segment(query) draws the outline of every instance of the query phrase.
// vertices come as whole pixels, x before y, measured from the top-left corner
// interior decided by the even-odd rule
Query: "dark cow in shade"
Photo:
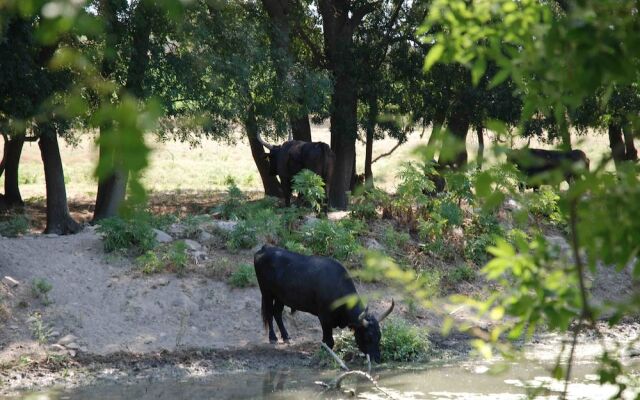
[[[349,327],[353,330],[358,348],[376,362],[380,362],[380,345],[381,333],[379,323],[390,314],[394,306],[393,299],[389,309],[377,319],[364,308],[356,290],[354,283],[344,266],[335,260],[327,257],[307,256],[291,252],[284,249],[265,244],[254,256],[254,266],[262,297],[262,321],[268,328],[270,343],[278,342],[273,327],[274,317],[283,340],[288,342],[289,336],[282,320],[284,306],[290,307],[292,311],[301,311],[311,313],[319,318],[323,333],[323,342],[333,349],[334,341],[332,335],[333,328]],[[350,300],[356,303],[351,307],[346,306]]]
[[[290,201],[292,189],[292,180],[295,175],[304,169],[307,169],[322,177],[325,184],[325,195],[328,202],[332,177],[335,163],[335,155],[328,145],[322,142],[308,142],[293,140],[290,135],[290,139],[281,145],[272,145],[266,142],[258,135],[257,138],[262,145],[271,151],[266,156],[270,166],[270,174],[273,176],[279,176],[286,206],[290,206]]]
[[[590,161],[582,150],[570,150],[570,151],[523,148],[524,149],[513,150],[507,153],[507,161],[515,165],[525,176],[527,180],[527,186],[537,190],[547,174],[558,172],[562,174],[563,179],[570,183],[576,178],[589,169]],[[520,189],[524,190],[524,185],[521,184]]]

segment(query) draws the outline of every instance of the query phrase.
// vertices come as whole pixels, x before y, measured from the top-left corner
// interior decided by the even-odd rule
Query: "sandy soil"
[[[126,259],[116,259],[104,253],[101,238],[88,226],[79,234],[65,237],[37,235],[13,239],[0,238],[0,278],[9,276],[19,283],[14,287],[8,280],[0,284],[0,292],[6,307],[4,314],[0,314],[0,365],[14,365],[10,369],[0,368],[0,395],[20,388],[53,384],[77,385],[97,378],[153,368],[156,377],[192,369],[268,368],[271,364],[311,365],[321,337],[321,331],[316,318],[304,313],[288,314],[286,323],[293,340],[291,345],[269,345],[260,318],[260,294],[257,288],[233,289],[224,282],[208,277],[207,265],[230,255],[208,250],[209,263],[194,264],[186,276],[178,277],[173,274],[140,275]],[[614,275],[609,269],[595,280],[600,284],[592,291],[602,299],[615,299],[630,292],[633,284],[627,270]],[[432,337],[434,350],[450,356],[465,356],[469,349],[463,336],[440,337],[435,331]],[[437,331],[440,320],[434,313],[424,310],[410,316],[401,302],[394,314]],[[393,290],[381,286],[359,285],[360,294],[383,293],[382,299],[371,302],[373,311],[378,312],[387,307]],[[35,295],[31,285],[35,278],[44,278],[52,284],[47,306]],[[540,340],[550,355],[559,346],[558,337]],[[233,256],[229,262],[252,262],[252,251],[247,251]],[[627,325],[619,336],[637,337],[639,330],[637,325]],[[466,320],[471,314],[459,308],[453,317]],[[39,320],[42,324],[41,343],[34,339]],[[69,376],[69,368],[75,371]]]

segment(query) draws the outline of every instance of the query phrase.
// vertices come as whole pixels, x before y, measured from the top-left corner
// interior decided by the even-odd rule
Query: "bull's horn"
[[[379,322],[381,322],[393,311],[395,304],[393,298],[392,298],[390,307],[389,308],[389,309],[382,314],[379,319]]]
[[[274,146],[268,143],[262,139],[258,131],[256,134],[256,136],[257,140],[265,147],[270,150],[272,150]]]
[[[289,131],[288,137],[288,141],[292,141],[293,140],[293,136],[292,131]]]
[[[358,320],[361,325],[366,328],[368,326],[368,322],[366,319],[366,315],[368,312],[368,307],[359,315]]]

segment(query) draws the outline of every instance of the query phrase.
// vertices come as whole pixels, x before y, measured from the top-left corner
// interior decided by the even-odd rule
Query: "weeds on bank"
[[[32,290],[34,297],[40,300],[43,305],[47,305],[51,304],[48,294],[53,288],[52,284],[47,281],[46,279],[42,278],[35,278],[32,282]]]
[[[26,216],[19,214],[7,214],[9,215],[0,216],[0,236],[11,237],[16,237],[24,234],[28,232],[29,226],[29,222]]]
[[[235,271],[234,270],[228,280],[229,285],[236,288],[243,288],[257,285],[257,279],[255,274],[255,270],[253,265],[245,263],[239,265]]]
[[[135,263],[140,270],[145,274],[151,274],[168,271],[181,275],[185,272],[188,262],[187,247],[184,241],[177,241],[167,245],[161,246],[154,250],[149,250],[135,259]]]

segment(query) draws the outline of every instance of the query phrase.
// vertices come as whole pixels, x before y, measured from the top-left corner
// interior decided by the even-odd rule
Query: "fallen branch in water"
[[[330,348],[323,342],[321,345],[346,372],[341,373],[336,379],[329,383],[321,381],[317,381],[314,383],[322,386],[327,390],[339,390],[344,379],[350,376],[360,376],[365,378],[370,381],[373,387],[389,398],[394,400],[394,397],[383,389],[378,386],[377,382],[369,373],[358,370],[350,370],[341,358]],[[371,367],[370,358],[367,357],[370,373]]]

